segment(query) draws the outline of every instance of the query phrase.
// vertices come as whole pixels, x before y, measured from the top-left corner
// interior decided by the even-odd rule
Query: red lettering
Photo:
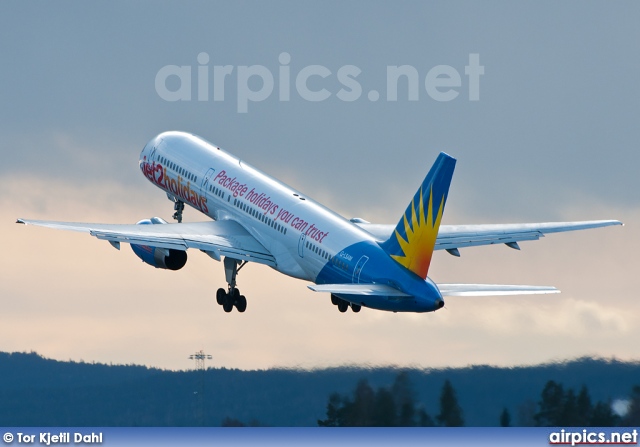
[[[214,181],[218,180],[221,176],[222,177],[226,178],[226,171],[223,170],[218,173],[218,174],[214,179]]]
[[[164,171],[165,171],[161,165],[159,164],[158,164],[155,171],[156,173],[158,172],[160,173],[157,180],[156,181],[157,184],[162,185],[162,183],[164,175]]]

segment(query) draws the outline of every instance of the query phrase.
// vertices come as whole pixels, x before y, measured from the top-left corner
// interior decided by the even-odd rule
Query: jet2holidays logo
[[[235,98],[238,113],[248,113],[250,103],[265,101],[277,92],[278,101],[289,102],[294,94],[308,102],[323,102],[334,96],[345,103],[359,100],[363,94],[363,87],[358,79],[363,71],[356,65],[343,65],[334,71],[323,65],[309,65],[292,70],[290,53],[282,52],[278,58],[279,66],[275,71],[263,65],[212,65],[209,54],[202,52],[197,55],[197,66],[187,65],[166,65],[159,69],[155,77],[155,90],[161,99],[171,102],[179,101],[224,102],[232,93],[232,87],[235,82]],[[435,65],[423,75],[412,65],[386,65],[386,101],[391,102],[402,100],[417,101],[426,94],[432,101],[447,102],[459,97],[461,88],[466,84],[469,101],[480,101],[480,78],[485,72],[478,53],[470,53],[464,69],[465,79],[458,69],[449,65]],[[378,90],[370,89],[366,96],[369,101],[375,102],[384,99]]]

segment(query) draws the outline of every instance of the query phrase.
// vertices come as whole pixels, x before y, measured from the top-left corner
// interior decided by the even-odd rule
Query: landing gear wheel
[[[241,295],[239,290],[236,286],[236,278],[238,271],[248,262],[246,261],[242,262],[236,259],[228,257],[225,257],[223,262],[225,270],[225,278],[228,285],[228,289],[218,289],[216,296],[218,304],[222,305],[224,311],[228,313],[232,311],[233,307],[236,307],[239,312],[245,312],[247,305],[247,301],[245,296]]]
[[[230,313],[232,311],[234,304],[234,300],[227,294],[226,293],[225,298],[223,304],[223,309],[226,313]]]
[[[237,300],[236,299],[235,305],[238,311],[238,312],[243,313],[246,309],[247,303],[246,299],[244,295],[240,295]]]
[[[349,306],[349,304],[345,301],[340,301],[337,306],[339,311],[342,313],[346,312]]]
[[[216,300],[218,305],[223,305],[226,294],[226,292],[223,288],[219,288],[217,291],[216,296]]]
[[[331,303],[334,305],[338,305],[338,304],[340,301],[340,299],[334,295],[332,293],[331,296]]]
[[[360,312],[361,308],[361,305],[351,304],[351,308],[354,313],[356,313]]]

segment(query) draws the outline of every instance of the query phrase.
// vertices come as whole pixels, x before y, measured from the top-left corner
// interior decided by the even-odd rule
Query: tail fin
[[[396,261],[421,277],[426,279],[447,197],[455,166],[456,160],[445,153],[441,152],[396,227],[394,232],[387,241],[381,244],[382,248]]]

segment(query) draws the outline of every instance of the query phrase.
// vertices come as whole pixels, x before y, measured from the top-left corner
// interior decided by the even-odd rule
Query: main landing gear
[[[344,300],[340,298],[333,294],[331,294],[331,301],[333,305],[336,305],[341,313],[345,313],[350,306],[353,312],[356,313],[360,312],[361,308],[361,305],[354,304]]]
[[[247,302],[245,298],[236,287],[236,277],[238,272],[248,261],[243,262],[227,257],[225,257],[223,262],[224,264],[226,280],[228,284],[228,291],[222,288],[217,289],[216,300],[218,304],[222,306],[224,311],[228,313],[232,311],[234,306],[237,308],[238,312],[243,312],[246,310]]]

